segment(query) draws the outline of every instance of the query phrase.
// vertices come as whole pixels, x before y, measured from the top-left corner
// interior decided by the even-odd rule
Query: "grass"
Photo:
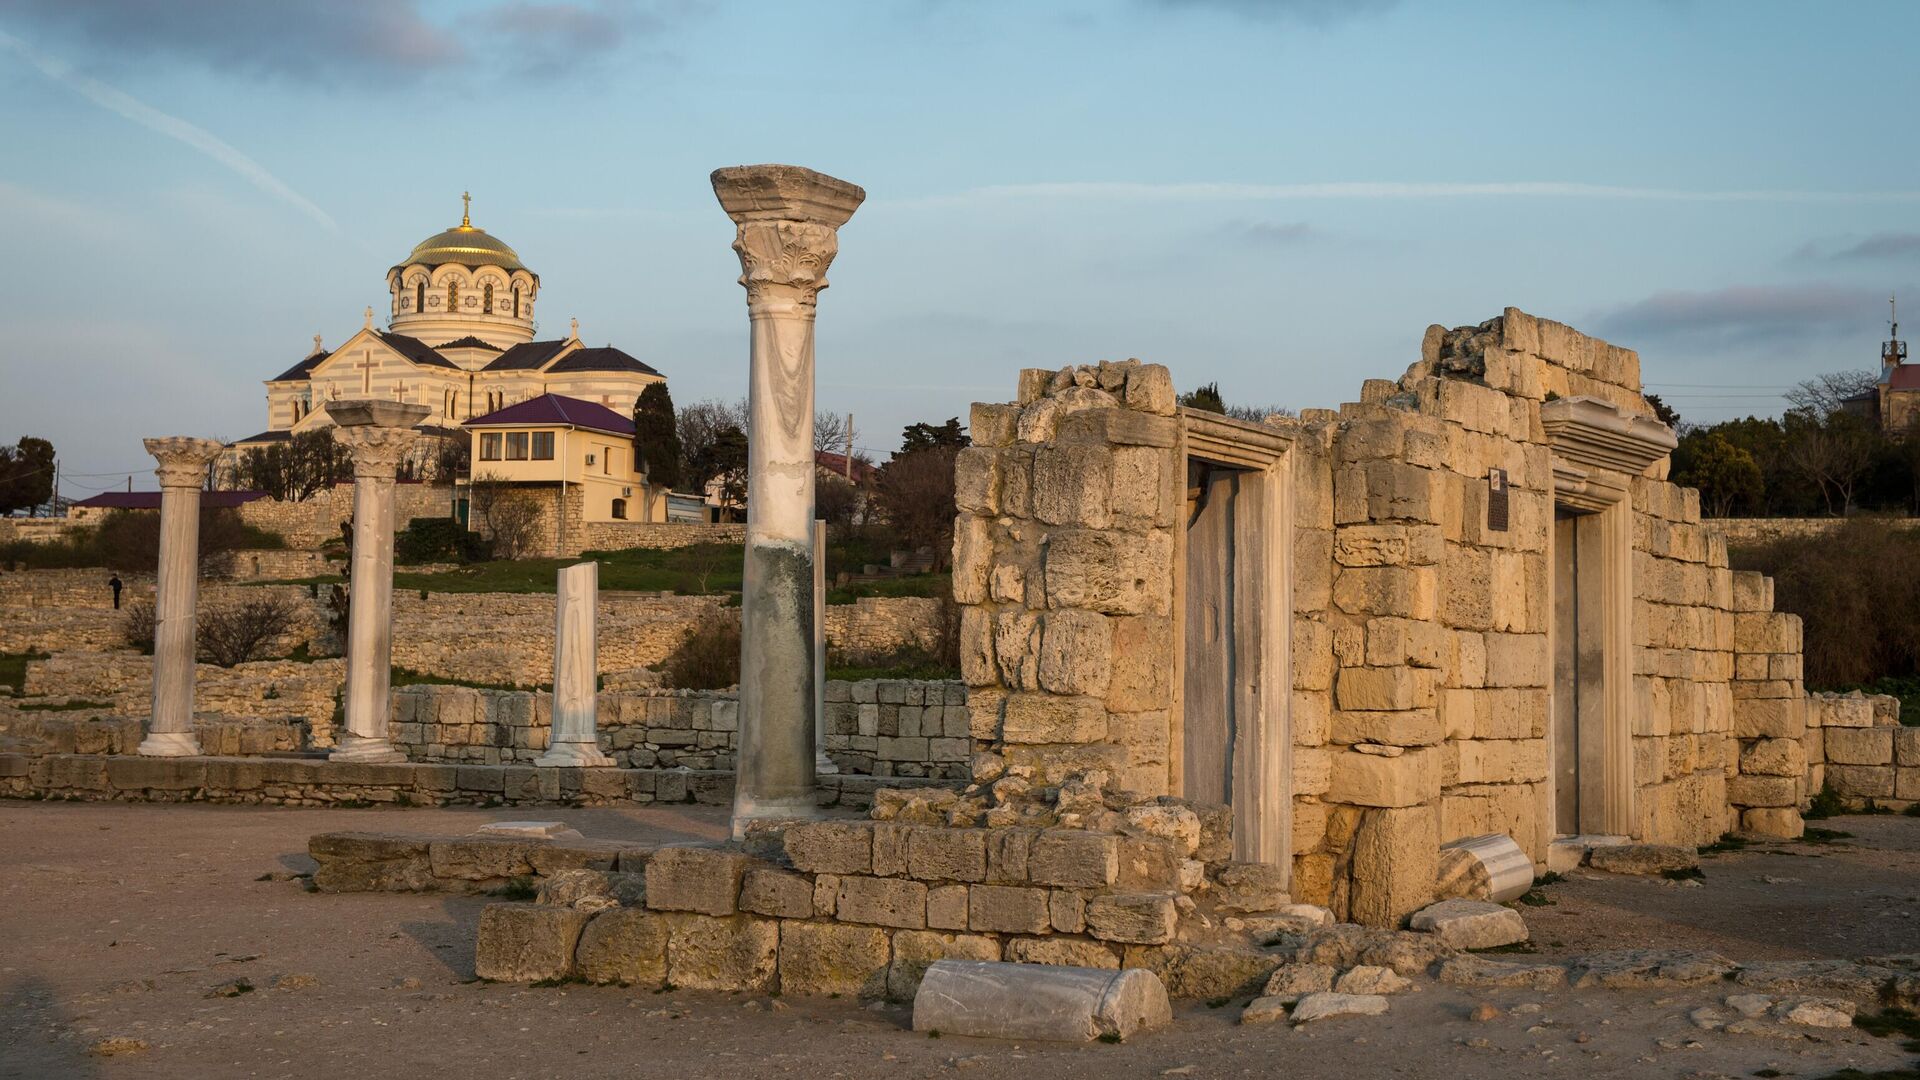
[[[1802,815],[1803,820],[1820,820],[1846,813],[1846,808],[1843,799],[1828,785],[1824,785],[1820,791],[1811,798],[1809,807]]]
[[[394,666],[390,675],[390,685],[394,688],[415,685],[447,685],[488,690],[551,690],[551,684],[541,684],[530,686],[505,683],[493,683],[459,679],[428,674]]]
[[[505,884],[494,891],[493,895],[509,901],[529,901],[536,898],[538,891],[530,878],[522,876],[512,878]]]
[[[829,604],[847,604],[864,597],[913,597],[942,598],[951,594],[951,577],[945,573],[929,573],[882,579],[830,588],[826,597]]]
[[[827,679],[837,681],[859,681],[873,679],[953,680],[961,678],[958,669],[931,658],[912,658],[869,666],[845,665],[830,665],[827,670]]]
[[[17,694],[23,687],[28,661],[47,659],[49,654],[38,652],[25,653],[0,653],[0,682],[11,686]]]

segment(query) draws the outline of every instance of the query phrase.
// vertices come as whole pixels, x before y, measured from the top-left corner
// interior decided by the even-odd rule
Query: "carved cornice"
[[[1611,402],[1585,396],[1552,400],[1541,406],[1541,421],[1552,448],[1556,501],[1586,509],[1602,509],[1624,499],[1631,480],[1677,447],[1677,439],[1666,425],[1647,417],[1631,414]]]
[[[206,466],[221,454],[226,445],[217,440],[179,436],[143,439],[144,448],[160,463],[155,471],[162,488],[200,488],[206,480]]]
[[[352,456],[355,479],[394,479],[399,466],[419,438],[419,433],[410,428],[357,426],[338,428],[334,437],[347,446]]]
[[[810,311],[815,306],[818,292],[827,287],[826,271],[837,253],[837,230],[831,226],[810,222],[786,220],[750,220],[739,223],[733,249],[738,253],[743,271],[738,281],[746,288],[749,306],[769,301],[786,301]]]
[[[1243,468],[1265,469],[1282,460],[1293,441],[1291,433],[1265,425],[1233,419],[1219,414],[1183,407],[1178,414],[1187,439],[1187,455]]]

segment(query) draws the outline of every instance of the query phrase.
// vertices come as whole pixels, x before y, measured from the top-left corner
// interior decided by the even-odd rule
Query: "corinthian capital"
[[[144,448],[159,461],[155,471],[162,488],[200,488],[205,480],[206,468],[225,448],[224,444],[217,440],[178,436],[172,437],[148,438],[143,441]]]
[[[747,289],[750,306],[765,301],[786,301],[811,310],[820,289],[827,287],[826,272],[837,251],[837,228],[848,220],[864,199],[864,191],[855,185],[804,168],[784,165],[760,165],[719,169],[712,176],[713,188],[723,208],[738,227],[734,247],[742,263],[741,284]]]
[[[337,428],[335,439],[346,446],[352,454],[355,478],[392,479],[397,475],[398,466],[407,456],[420,436],[411,428],[355,426]]]

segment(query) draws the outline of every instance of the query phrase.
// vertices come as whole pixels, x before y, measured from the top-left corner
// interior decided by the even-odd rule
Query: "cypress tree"
[[[680,485],[682,478],[680,474],[681,445],[677,430],[675,411],[666,383],[662,382],[647,385],[637,399],[633,414],[635,459],[645,467],[650,483],[674,489]]]

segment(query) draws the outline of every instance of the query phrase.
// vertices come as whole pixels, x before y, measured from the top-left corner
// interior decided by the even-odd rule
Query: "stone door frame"
[[[1237,658],[1240,677],[1233,688],[1236,728],[1231,754],[1234,859],[1271,865],[1291,877],[1293,805],[1291,699],[1292,695],[1293,517],[1292,437],[1287,431],[1183,407],[1180,411],[1179,468],[1194,459],[1245,471],[1240,495],[1258,506],[1258,521],[1236,520],[1236,551],[1260,550],[1258,558],[1234,560],[1235,595],[1252,602],[1235,604],[1236,640],[1252,639],[1254,648]],[[1169,729],[1169,790],[1180,795],[1184,784],[1185,690],[1186,521],[1176,531],[1172,616],[1174,635],[1174,692]]]
[[[1632,481],[1678,444],[1671,430],[1654,419],[1629,414],[1616,405],[1590,396],[1551,400],[1541,406],[1541,420],[1551,446],[1553,504],[1596,516],[1599,542],[1592,554],[1598,561],[1601,636],[1602,730],[1598,760],[1580,763],[1580,770],[1599,768],[1601,835],[1632,837],[1637,830],[1632,745],[1634,722],[1633,609],[1634,605]],[[1550,686],[1547,733],[1550,765],[1544,807],[1550,837],[1557,835],[1557,786],[1560,763],[1552,760],[1557,720]],[[1557,602],[1549,574],[1548,656],[1557,656]],[[1555,528],[1548,522],[1546,552],[1548,568],[1557,567]],[[1584,545],[1580,557],[1590,556]]]

